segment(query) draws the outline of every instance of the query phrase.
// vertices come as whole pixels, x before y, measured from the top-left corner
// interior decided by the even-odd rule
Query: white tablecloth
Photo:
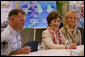
[[[70,50],[66,49],[52,49],[39,51],[28,53],[30,54],[24,54],[14,55],[17,56],[72,56],[70,55],[71,51],[76,51],[74,52],[80,53],[81,50],[84,49],[84,45],[79,45],[81,46],[77,46],[77,49],[68,49]]]

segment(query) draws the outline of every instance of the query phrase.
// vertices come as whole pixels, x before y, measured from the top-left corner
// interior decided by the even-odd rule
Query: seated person
[[[78,14],[75,10],[72,9],[72,10],[68,12],[65,16],[65,20],[64,18],[63,21],[64,26],[61,28],[60,29],[60,30],[63,34],[65,38],[69,41],[73,43],[76,43],[76,45],[80,45],[81,43],[81,33],[79,29],[78,28],[78,24],[80,20],[79,18],[80,18]]]
[[[1,55],[4,56],[14,55],[21,54],[26,54],[30,53],[31,50],[29,46],[26,46],[22,48],[21,45],[22,44],[21,41],[20,30],[23,29],[24,24],[25,20],[25,12],[21,11],[23,10],[17,9],[13,9],[13,10],[9,12],[9,23],[7,27],[5,29],[1,34]]]
[[[42,43],[45,47],[45,49],[64,49],[68,48],[66,44],[65,46],[65,42],[67,41],[64,37],[62,33],[59,29],[60,23],[61,23],[61,19],[59,15],[56,11],[51,12],[47,17],[47,20],[48,26],[46,30],[42,32]],[[73,43],[72,43],[69,48],[71,49],[75,49],[76,47],[77,46]]]

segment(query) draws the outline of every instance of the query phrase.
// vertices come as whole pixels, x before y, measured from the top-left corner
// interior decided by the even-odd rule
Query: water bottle
[[[38,46],[38,51],[41,51],[45,49],[43,44],[41,43],[39,43]]]

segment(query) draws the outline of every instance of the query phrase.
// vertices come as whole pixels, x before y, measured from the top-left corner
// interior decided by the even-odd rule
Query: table
[[[84,47],[84,45],[79,45],[81,46],[77,46],[77,49],[68,49],[70,50],[66,49],[51,49],[39,51],[28,53],[30,54],[24,54],[14,55],[17,56],[72,56],[70,55],[71,51],[76,51],[74,52],[80,53],[80,52]]]

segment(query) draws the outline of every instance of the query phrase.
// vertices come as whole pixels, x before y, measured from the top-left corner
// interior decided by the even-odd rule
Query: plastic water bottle
[[[40,51],[40,56],[44,55],[43,54],[43,50],[45,49],[43,44],[39,43],[38,46],[38,51]]]
[[[39,43],[38,46],[38,51],[40,51],[44,50],[44,45],[41,43]]]

